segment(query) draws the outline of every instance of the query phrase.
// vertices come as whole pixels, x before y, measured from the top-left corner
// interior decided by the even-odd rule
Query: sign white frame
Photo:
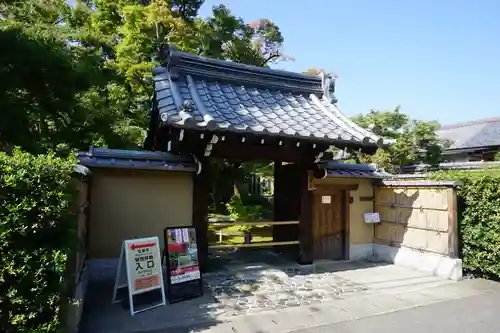
[[[161,261],[159,238],[157,237],[150,237],[148,238],[143,238],[123,241],[120,253],[120,257],[116,274],[112,302],[113,304],[120,301],[116,299],[118,290],[127,286],[130,306],[130,313],[132,316],[137,313],[145,311],[162,306],[166,306],[166,298],[163,277],[163,267]],[[132,278],[129,273],[131,268],[134,268],[134,262],[131,262],[131,257],[129,252],[136,250],[131,248],[137,244],[142,248],[145,245],[153,251],[150,252],[153,257],[153,261],[155,266],[160,268],[159,273],[160,285],[151,287],[146,289],[136,290],[133,289]],[[133,297],[137,295],[153,291],[160,289],[162,297],[161,303],[156,304],[136,311],[134,308]],[[126,275],[126,281],[123,280]],[[155,245],[149,245],[153,243]]]

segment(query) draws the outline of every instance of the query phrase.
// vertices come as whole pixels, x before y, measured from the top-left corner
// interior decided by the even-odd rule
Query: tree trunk
[[[247,244],[251,244],[252,240],[252,235],[250,231],[245,231],[244,234],[244,243]]]

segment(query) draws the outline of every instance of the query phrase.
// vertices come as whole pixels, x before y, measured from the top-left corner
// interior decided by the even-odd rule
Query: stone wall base
[[[420,251],[415,250],[403,247],[394,247],[386,245],[370,243],[364,244],[354,244],[350,245],[349,260],[371,260],[387,262],[425,272],[444,278],[454,280],[460,280],[462,277],[462,260],[451,258],[433,253]]]

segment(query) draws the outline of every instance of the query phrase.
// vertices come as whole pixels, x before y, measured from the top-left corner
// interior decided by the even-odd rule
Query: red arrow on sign
[[[136,244],[133,244],[129,247],[133,250],[135,250],[141,248],[153,247],[157,244],[153,242],[153,243]]]

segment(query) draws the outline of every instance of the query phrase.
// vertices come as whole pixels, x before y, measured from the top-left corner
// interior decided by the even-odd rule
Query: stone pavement
[[[367,287],[343,278],[323,267],[288,267],[280,268],[259,266],[259,268],[249,269],[240,268],[236,266],[229,270],[215,273],[204,274],[204,280],[216,301],[226,310],[225,314],[229,316],[246,315],[264,311],[283,309],[298,306],[303,306],[322,303],[337,299],[343,299],[356,292],[367,290]]]
[[[333,332],[348,333],[401,333],[403,326],[405,333],[437,332],[442,333],[496,333],[500,332],[499,307],[500,309],[500,294],[497,290],[483,294],[414,308],[371,317],[334,324],[320,326],[302,330],[294,331],[294,333],[329,333]]]
[[[168,333],[290,333],[325,333],[329,332],[352,333],[362,332],[381,333],[403,332],[407,333],[428,332],[479,332],[483,333],[500,332],[500,322],[498,318],[498,310],[500,303],[500,284],[478,278],[477,280],[465,280],[441,285],[418,291],[372,291],[359,297],[325,303],[320,305],[285,309],[256,316],[237,317],[229,322],[220,323],[209,328],[197,327],[169,330]],[[158,330],[153,333],[166,333],[167,331]]]
[[[128,333],[145,332],[156,333],[219,332],[242,333],[285,332],[332,324],[364,317],[480,294],[490,286],[467,281],[455,282],[405,268],[387,264],[358,262],[323,262],[310,267],[290,266],[283,267],[260,265],[231,265],[226,270],[203,275],[207,286],[204,297],[155,309],[131,317],[121,305],[110,305],[112,285],[91,285],[86,305],[80,333]]]

